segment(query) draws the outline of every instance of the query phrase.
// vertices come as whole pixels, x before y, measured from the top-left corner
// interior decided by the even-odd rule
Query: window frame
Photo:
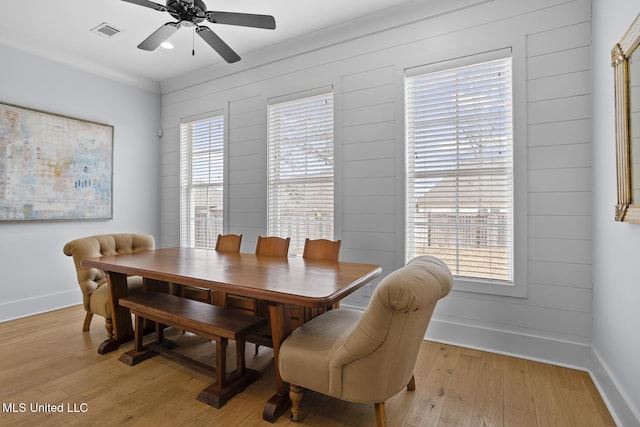
[[[181,247],[190,247],[208,249],[214,249],[218,232],[223,234],[227,227],[228,205],[226,198],[227,156],[227,127],[228,119],[225,110],[214,111],[184,118],[180,120],[179,133],[179,181],[179,239]],[[222,179],[206,184],[193,184],[193,144],[185,154],[183,136],[183,126],[211,120],[221,120],[222,135],[217,142],[220,146],[210,151],[221,151],[221,156],[219,172]],[[214,188],[221,192],[220,199],[223,207],[219,210],[222,216],[219,228],[216,228],[209,234],[207,246],[199,246],[195,244],[195,214],[191,211],[191,207],[185,207],[186,203],[191,204],[190,190],[195,188]],[[186,213],[188,223],[184,224]],[[185,178],[189,180],[188,184],[184,182]],[[189,155],[189,159],[184,158]],[[188,170],[184,170],[185,166]]]
[[[294,256],[301,257],[303,251],[305,238],[309,238],[313,239],[322,238],[331,240],[335,239],[336,229],[336,124],[336,94],[332,85],[302,91],[280,96],[275,96],[267,99],[267,180],[266,184],[267,190],[267,234],[282,237],[291,237],[291,243],[289,251],[289,256]],[[331,183],[331,235],[325,234],[318,234],[308,233],[302,236],[289,235],[292,233],[282,233],[274,229],[272,218],[273,213],[272,176],[272,155],[274,147],[272,145],[272,131],[271,110],[272,106],[300,101],[320,96],[329,96],[331,99],[331,152],[332,158],[331,177],[327,178]],[[305,178],[301,178],[300,181],[305,181]],[[320,181],[325,180],[320,177]]]
[[[527,163],[526,73],[526,54],[524,40],[515,40],[510,46],[491,49],[477,49],[458,53],[462,56],[453,57],[448,53],[442,53],[443,57],[426,61],[419,65],[407,64],[397,75],[402,88],[403,128],[403,156],[405,176],[403,178],[405,204],[403,209],[404,223],[403,255],[404,263],[408,261],[408,184],[407,162],[408,148],[406,121],[406,103],[405,84],[407,76],[454,68],[465,65],[484,62],[497,56],[509,54],[512,62],[512,131],[513,135],[512,156],[513,167],[512,214],[513,219],[512,254],[513,272],[512,283],[463,277],[454,277],[454,290],[458,291],[521,298],[527,298],[527,218],[528,214]]]

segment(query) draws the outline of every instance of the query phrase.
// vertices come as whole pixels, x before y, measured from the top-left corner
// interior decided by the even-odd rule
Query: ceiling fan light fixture
[[[121,0],[123,1],[163,12],[167,12],[178,22],[168,22],[160,27],[138,45],[139,49],[152,51],[156,49],[182,26],[194,28],[194,35],[198,34],[206,43],[229,63],[236,62],[242,58],[234,51],[208,26],[201,25],[205,20],[213,24],[219,24],[266,29],[274,30],[276,26],[274,17],[270,15],[216,11],[207,11],[206,5],[203,0],[166,0],[166,6],[150,0]],[[191,54],[196,54],[194,49]]]
[[[172,43],[166,41],[164,42],[163,42],[159,45],[163,48],[169,50],[174,48],[174,45]]]

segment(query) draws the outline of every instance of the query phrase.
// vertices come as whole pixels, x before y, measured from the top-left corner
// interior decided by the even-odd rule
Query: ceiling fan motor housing
[[[205,20],[206,4],[201,0],[167,0],[166,7],[169,14],[186,26],[198,24]]]

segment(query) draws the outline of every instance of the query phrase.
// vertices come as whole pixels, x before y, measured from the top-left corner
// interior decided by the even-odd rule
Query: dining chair
[[[341,245],[341,240],[334,241],[326,239],[316,239],[312,240],[306,237],[303,253],[303,258],[308,260],[333,261],[337,261],[339,257]]]
[[[338,261],[340,252],[341,240],[315,239],[306,238],[303,253],[303,259],[314,261]],[[295,305],[289,305],[291,328],[292,330],[327,310],[326,308],[318,308],[302,307]],[[332,308],[339,308],[339,303],[336,303]]]
[[[270,237],[266,237],[258,236],[255,254],[257,255],[275,257],[286,257],[288,254],[288,249],[290,238]],[[232,294],[227,294],[225,299],[224,306],[244,313],[268,317],[267,309],[266,305],[261,311],[260,305],[262,305],[258,299]]]
[[[184,285],[180,287],[179,293],[182,297],[212,304],[223,306],[225,305],[225,295],[221,294],[213,293],[210,289],[193,286],[188,286]],[[218,252],[239,253],[242,239],[242,234],[238,235],[234,234],[218,234],[216,242],[215,249]]]
[[[243,234],[226,234],[224,235],[218,234],[215,249],[218,252],[239,253],[241,245]]]
[[[413,374],[419,350],[437,302],[450,292],[453,280],[450,270],[444,262],[434,256],[422,256],[413,259],[405,266],[389,274],[378,284],[365,311],[349,309],[331,310],[311,320],[292,332],[283,342],[279,350],[278,365],[282,380],[290,383],[291,419],[297,422],[300,418],[300,408],[304,388],[349,402],[364,403],[374,403],[377,427],[386,427],[385,402],[404,388],[414,390],[416,386]]]
[[[284,238],[274,236],[266,237],[258,236],[256,247],[255,254],[260,256],[281,257],[287,257],[290,241],[290,237]]]
[[[107,338],[113,338],[113,328],[109,289],[107,282],[107,276],[104,271],[93,268],[82,266],[82,261],[88,258],[94,258],[109,255],[115,255],[133,253],[155,249],[155,240],[152,235],[137,233],[114,233],[89,236],[72,240],[66,243],[63,248],[64,254],[73,258],[78,283],[83,295],[83,304],[86,314],[83,326],[83,331],[88,331],[94,314],[104,317]],[[143,293],[143,282],[140,276],[129,276],[126,280],[129,294]]]
[[[257,240],[255,254],[259,256],[276,257],[286,258],[289,252],[290,237],[284,238],[273,236],[264,237],[259,235]],[[241,296],[231,295],[227,295],[227,307],[246,312],[262,317],[269,318],[268,309],[268,302],[258,299]],[[272,347],[271,330],[270,322],[255,333],[248,336],[247,341],[255,344],[255,353],[258,354],[260,345]]]

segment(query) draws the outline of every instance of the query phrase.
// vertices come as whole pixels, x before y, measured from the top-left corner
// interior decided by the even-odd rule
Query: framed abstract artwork
[[[0,102],[0,221],[99,220],[112,218],[113,126],[72,118]]]

